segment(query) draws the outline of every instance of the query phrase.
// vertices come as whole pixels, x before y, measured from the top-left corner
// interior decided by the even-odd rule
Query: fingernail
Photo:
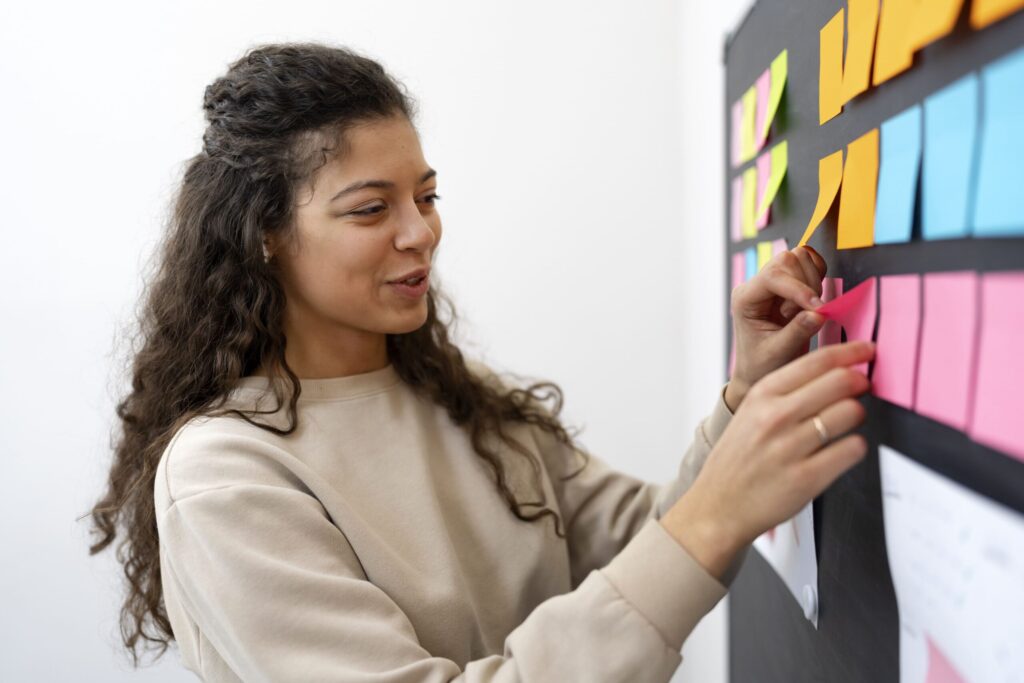
[[[810,304],[816,308],[825,304],[819,297],[815,296],[810,299]]]

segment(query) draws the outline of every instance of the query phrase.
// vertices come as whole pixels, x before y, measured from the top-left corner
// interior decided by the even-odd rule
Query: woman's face
[[[398,116],[359,124],[345,132],[343,150],[317,171],[312,182],[300,190],[295,211],[296,241],[280,249],[270,244],[287,297],[285,332],[291,348],[296,341],[306,356],[329,349],[361,355],[371,346],[376,354],[383,349],[384,335],[411,332],[424,324],[427,314],[426,279],[417,288],[391,283],[414,271],[429,269],[441,237],[441,221],[433,203],[438,179],[424,159],[417,133],[406,117]]]

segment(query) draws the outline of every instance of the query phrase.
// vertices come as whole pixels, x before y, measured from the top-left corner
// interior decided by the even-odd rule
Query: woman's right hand
[[[837,478],[864,457],[868,445],[858,433],[842,436],[862,423],[866,412],[856,398],[870,388],[868,379],[850,366],[872,359],[875,346],[870,342],[856,341],[817,349],[766,375],[752,387],[709,455],[693,485],[659,521],[669,532],[711,575],[721,578],[738,552],[762,533],[793,516]],[[818,415],[831,440],[825,445],[813,420]]]

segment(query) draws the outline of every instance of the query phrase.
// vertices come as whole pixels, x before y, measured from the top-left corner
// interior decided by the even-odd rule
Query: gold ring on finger
[[[812,419],[813,424],[818,434],[822,446],[826,445],[830,440],[830,436],[828,431],[819,415],[815,415]]]

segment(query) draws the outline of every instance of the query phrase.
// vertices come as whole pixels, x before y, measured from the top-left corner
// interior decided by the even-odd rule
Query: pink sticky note
[[[738,174],[732,181],[730,224],[731,237],[733,242],[741,241],[742,237],[741,221],[743,193],[743,187],[742,174]]]
[[[746,264],[745,263],[745,253],[742,251],[732,254],[732,288],[734,289],[740,284],[744,282]]]
[[[872,393],[885,400],[912,410],[917,356],[917,346],[920,318],[920,276],[916,274],[881,276],[879,284],[879,319],[875,363],[872,382]]]
[[[765,127],[764,125],[769,105],[771,77],[770,69],[766,69],[755,83],[756,97],[757,105],[755,119],[755,150],[760,150],[764,145],[767,135],[762,136],[761,132]]]
[[[739,165],[742,154],[742,146],[741,136],[743,117],[743,106],[742,97],[733,104],[731,112],[731,157],[733,166]]]
[[[923,280],[923,310],[918,373],[914,409],[918,413],[961,430],[966,428],[969,411],[972,379],[972,365],[975,345],[978,277],[975,272],[959,271],[953,272],[925,274]]]
[[[780,238],[772,241],[772,248],[773,256],[788,250],[788,246],[785,238]]]
[[[974,440],[985,444],[1024,461],[1024,421],[1021,408],[1021,393],[1024,388],[1024,278],[1024,272],[985,274],[981,281],[981,297],[980,336],[973,413],[969,433]]]
[[[939,647],[934,643],[930,637],[926,635],[928,654],[928,662],[925,683],[966,683],[961,676]]]
[[[837,322],[831,320],[827,320],[818,334],[818,348],[841,342],[841,325]],[[843,291],[843,280],[840,278],[826,278],[823,281],[821,300],[826,303],[842,295]]]
[[[756,164],[757,172],[757,197],[756,206],[762,206],[767,192],[771,171],[771,156],[769,152],[766,152],[757,158]],[[757,216],[755,224],[758,229],[762,229],[768,225],[771,210],[769,205],[761,215]]]
[[[875,323],[877,308],[876,297],[877,277],[871,277],[847,292],[818,308],[816,312],[831,320],[838,322],[845,329],[847,341],[864,340],[871,341]],[[852,367],[866,375],[868,374],[868,363],[861,363]]]

